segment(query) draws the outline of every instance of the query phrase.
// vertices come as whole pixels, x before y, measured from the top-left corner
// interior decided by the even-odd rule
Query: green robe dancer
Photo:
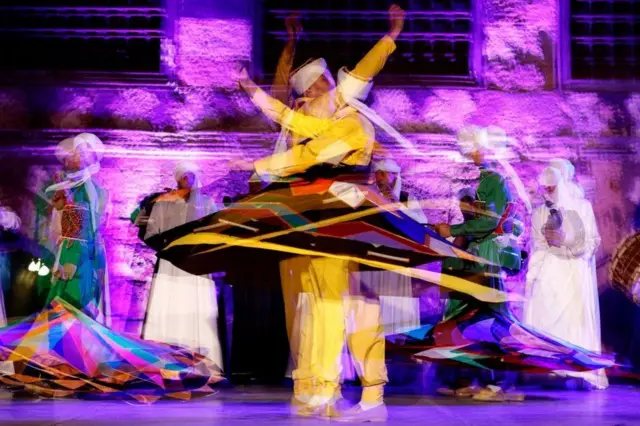
[[[461,224],[451,226],[451,237],[466,237],[469,241],[468,251],[473,254],[492,263],[493,264],[484,264],[455,259],[443,261],[443,269],[451,269],[454,275],[461,274],[471,280],[504,292],[504,283],[501,276],[501,251],[505,249],[497,241],[495,231],[512,198],[505,178],[495,171],[485,166],[481,166],[480,182],[476,191],[476,207],[481,206],[483,211],[477,213],[475,218],[467,220]],[[445,320],[459,313],[460,309],[475,299],[461,294],[453,293],[445,314]],[[493,308],[508,312],[507,303],[493,304]],[[448,262],[457,262],[449,266]]]

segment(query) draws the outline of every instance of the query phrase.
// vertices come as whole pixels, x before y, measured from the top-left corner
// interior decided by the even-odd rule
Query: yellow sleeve
[[[376,44],[355,67],[351,74],[363,80],[367,81],[375,77],[383,68],[388,58],[396,49],[396,44],[388,35],[379,40]]]
[[[289,104],[291,92],[290,79],[291,70],[293,65],[293,61],[295,53],[295,41],[288,41],[280,56],[277,66],[273,84],[271,88],[271,96],[283,103]]]
[[[357,115],[353,115],[335,122],[331,130],[305,144],[299,144],[285,152],[269,156],[254,162],[255,171],[261,176],[270,175],[285,177],[301,173],[313,166],[320,164],[338,164],[346,156],[354,151],[365,148],[372,138],[364,129]]]
[[[315,137],[322,133],[331,126],[335,120],[304,115],[293,110],[281,102],[268,95],[261,89],[257,89],[252,98],[253,103],[268,117],[285,128],[305,138]]]

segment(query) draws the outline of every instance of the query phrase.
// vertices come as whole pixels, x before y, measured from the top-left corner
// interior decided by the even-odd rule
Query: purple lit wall
[[[0,181],[0,202],[16,209],[25,220],[24,231],[32,232],[33,197],[22,188],[33,188],[57,167],[52,149],[59,140],[82,129],[92,129],[108,146],[99,179],[111,193],[112,211],[105,232],[111,264],[112,305],[115,328],[138,332],[143,317],[154,259],[136,238],[136,231],[126,219],[142,195],[174,184],[172,174],[176,161],[193,158],[200,163],[209,182],[226,174],[226,161],[232,158],[257,158],[271,151],[276,136],[273,129],[256,111],[245,96],[234,89],[230,74],[239,61],[250,60],[254,51],[251,2],[210,2],[183,0],[171,20],[172,34],[163,43],[163,66],[177,78],[165,85],[143,86],[83,86],[0,87],[0,154],[3,177]],[[375,88],[373,108],[416,143],[425,157],[410,157],[400,149],[390,148],[406,172],[405,183],[413,191],[432,202],[428,215],[431,222],[448,221],[460,217],[453,196],[462,186],[475,185],[477,169],[432,154],[456,150],[454,134],[465,124],[498,125],[521,142],[522,148],[513,164],[530,191],[535,192],[535,178],[546,160],[560,156],[574,161],[578,177],[594,204],[603,243],[598,255],[601,286],[606,289],[607,258],[628,232],[632,207],[624,196],[631,181],[637,174],[637,133],[640,128],[640,94],[560,91],[556,80],[559,49],[557,0],[483,0],[482,72],[478,76],[483,88]],[[243,192],[246,182],[232,180],[218,187],[216,196]],[[522,291],[522,283],[516,280],[512,285]]]

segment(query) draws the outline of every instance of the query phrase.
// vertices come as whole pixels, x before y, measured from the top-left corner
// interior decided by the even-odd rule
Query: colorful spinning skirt
[[[449,311],[448,318],[434,326],[430,325],[401,334],[390,336],[387,348],[393,353],[406,355],[415,359],[462,367],[474,367],[491,370],[504,370],[528,372],[550,372],[558,370],[577,371],[588,371],[615,366],[612,357],[591,352],[534,330],[524,325],[512,316],[502,304],[483,303],[469,298],[468,301],[456,300],[457,307]]]
[[[389,270],[427,281],[438,283],[438,278],[414,267],[450,257],[480,262],[482,260],[454,246],[427,227],[417,222],[402,211],[404,205],[391,203],[372,185],[328,179],[286,184],[272,184],[260,193],[248,196],[234,203],[224,210],[149,238],[146,243],[157,251],[159,257],[192,274],[199,275],[247,267],[267,250],[277,253],[279,261],[294,256],[319,256],[341,258],[358,263],[361,270],[372,269]],[[506,296],[501,292],[472,283],[460,282],[452,285],[451,289],[493,302]]]
[[[0,385],[12,391],[26,391],[40,396],[57,398],[68,397],[88,398],[129,399],[144,403],[150,403],[164,397],[185,400],[214,393],[212,385],[222,380],[221,372],[212,362],[200,354],[181,348],[123,335],[106,328],[63,300],[58,298],[45,310],[12,325],[0,329]]]

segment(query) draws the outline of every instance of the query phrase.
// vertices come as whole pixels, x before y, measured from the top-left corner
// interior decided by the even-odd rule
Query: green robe
[[[85,221],[82,226],[81,236],[82,242],[75,241],[69,248],[65,241],[61,255],[60,264],[71,263],[77,266],[76,277],[62,285],[60,281],[55,285],[51,285],[51,274],[44,277],[38,277],[38,293],[41,304],[45,306],[57,295],[81,309],[92,302],[98,307],[106,284],[106,252],[104,244],[98,230],[94,231],[91,214],[85,216]],[[41,244],[41,252],[40,256],[47,266],[52,270],[58,248],[57,242],[49,242],[49,230],[51,214],[51,206],[39,195],[36,199],[36,210],[35,237]],[[107,203],[107,193],[94,182],[98,198],[95,213],[96,228],[100,227]],[[73,204],[90,209],[88,193],[84,184],[70,190],[73,197]],[[51,181],[46,184],[42,191],[54,183]],[[54,194],[48,193],[50,197]]]
[[[459,274],[484,285],[503,291],[504,283],[501,277],[500,258],[500,247],[495,240],[497,235],[493,233],[512,198],[505,178],[493,170],[481,167],[480,182],[476,191],[476,200],[483,203],[486,215],[478,214],[475,218],[451,227],[451,235],[455,237],[460,236],[468,237],[470,241],[468,251],[477,256],[493,263],[493,265],[464,261],[460,263],[443,263],[443,267],[459,268],[448,273],[455,275]],[[451,294],[450,301],[445,317],[453,316],[469,303],[469,298],[462,295]],[[496,308],[506,311],[506,304],[496,304]]]
[[[74,264],[77,268],[72,278],[64,281],[59,279],[52,284],[46,300],[47,306],[55,297],[60,297],[78,309],[84,309],[92,301],[94,293],[93,265],[90,256],[90,248],[87,242],[75,241],[63,241],[60,250],[59,265],[70,264]]]
[[[91,272],[88,276],[82,279],[87,280],[85,287],[87,292],[83,301],[85,303],[93,302],[97,308],[100,306],[100,301],[104,294],[106,283],[106,252],[104,242],[99,232],[99,227],[102,222],[106,207],[107,201],[107,192],[94,182],[98,198],[97,203],[94,207],[95,211],[95,225],[93,224],[91,215],[87,215],[86,222],[86,230],[87,248],[89,257]],[[85,185],[71,189],[75,205],[83,205],[90,209],[89,197]],[[83,226],[83,234],[85,231],[85,226]]]

